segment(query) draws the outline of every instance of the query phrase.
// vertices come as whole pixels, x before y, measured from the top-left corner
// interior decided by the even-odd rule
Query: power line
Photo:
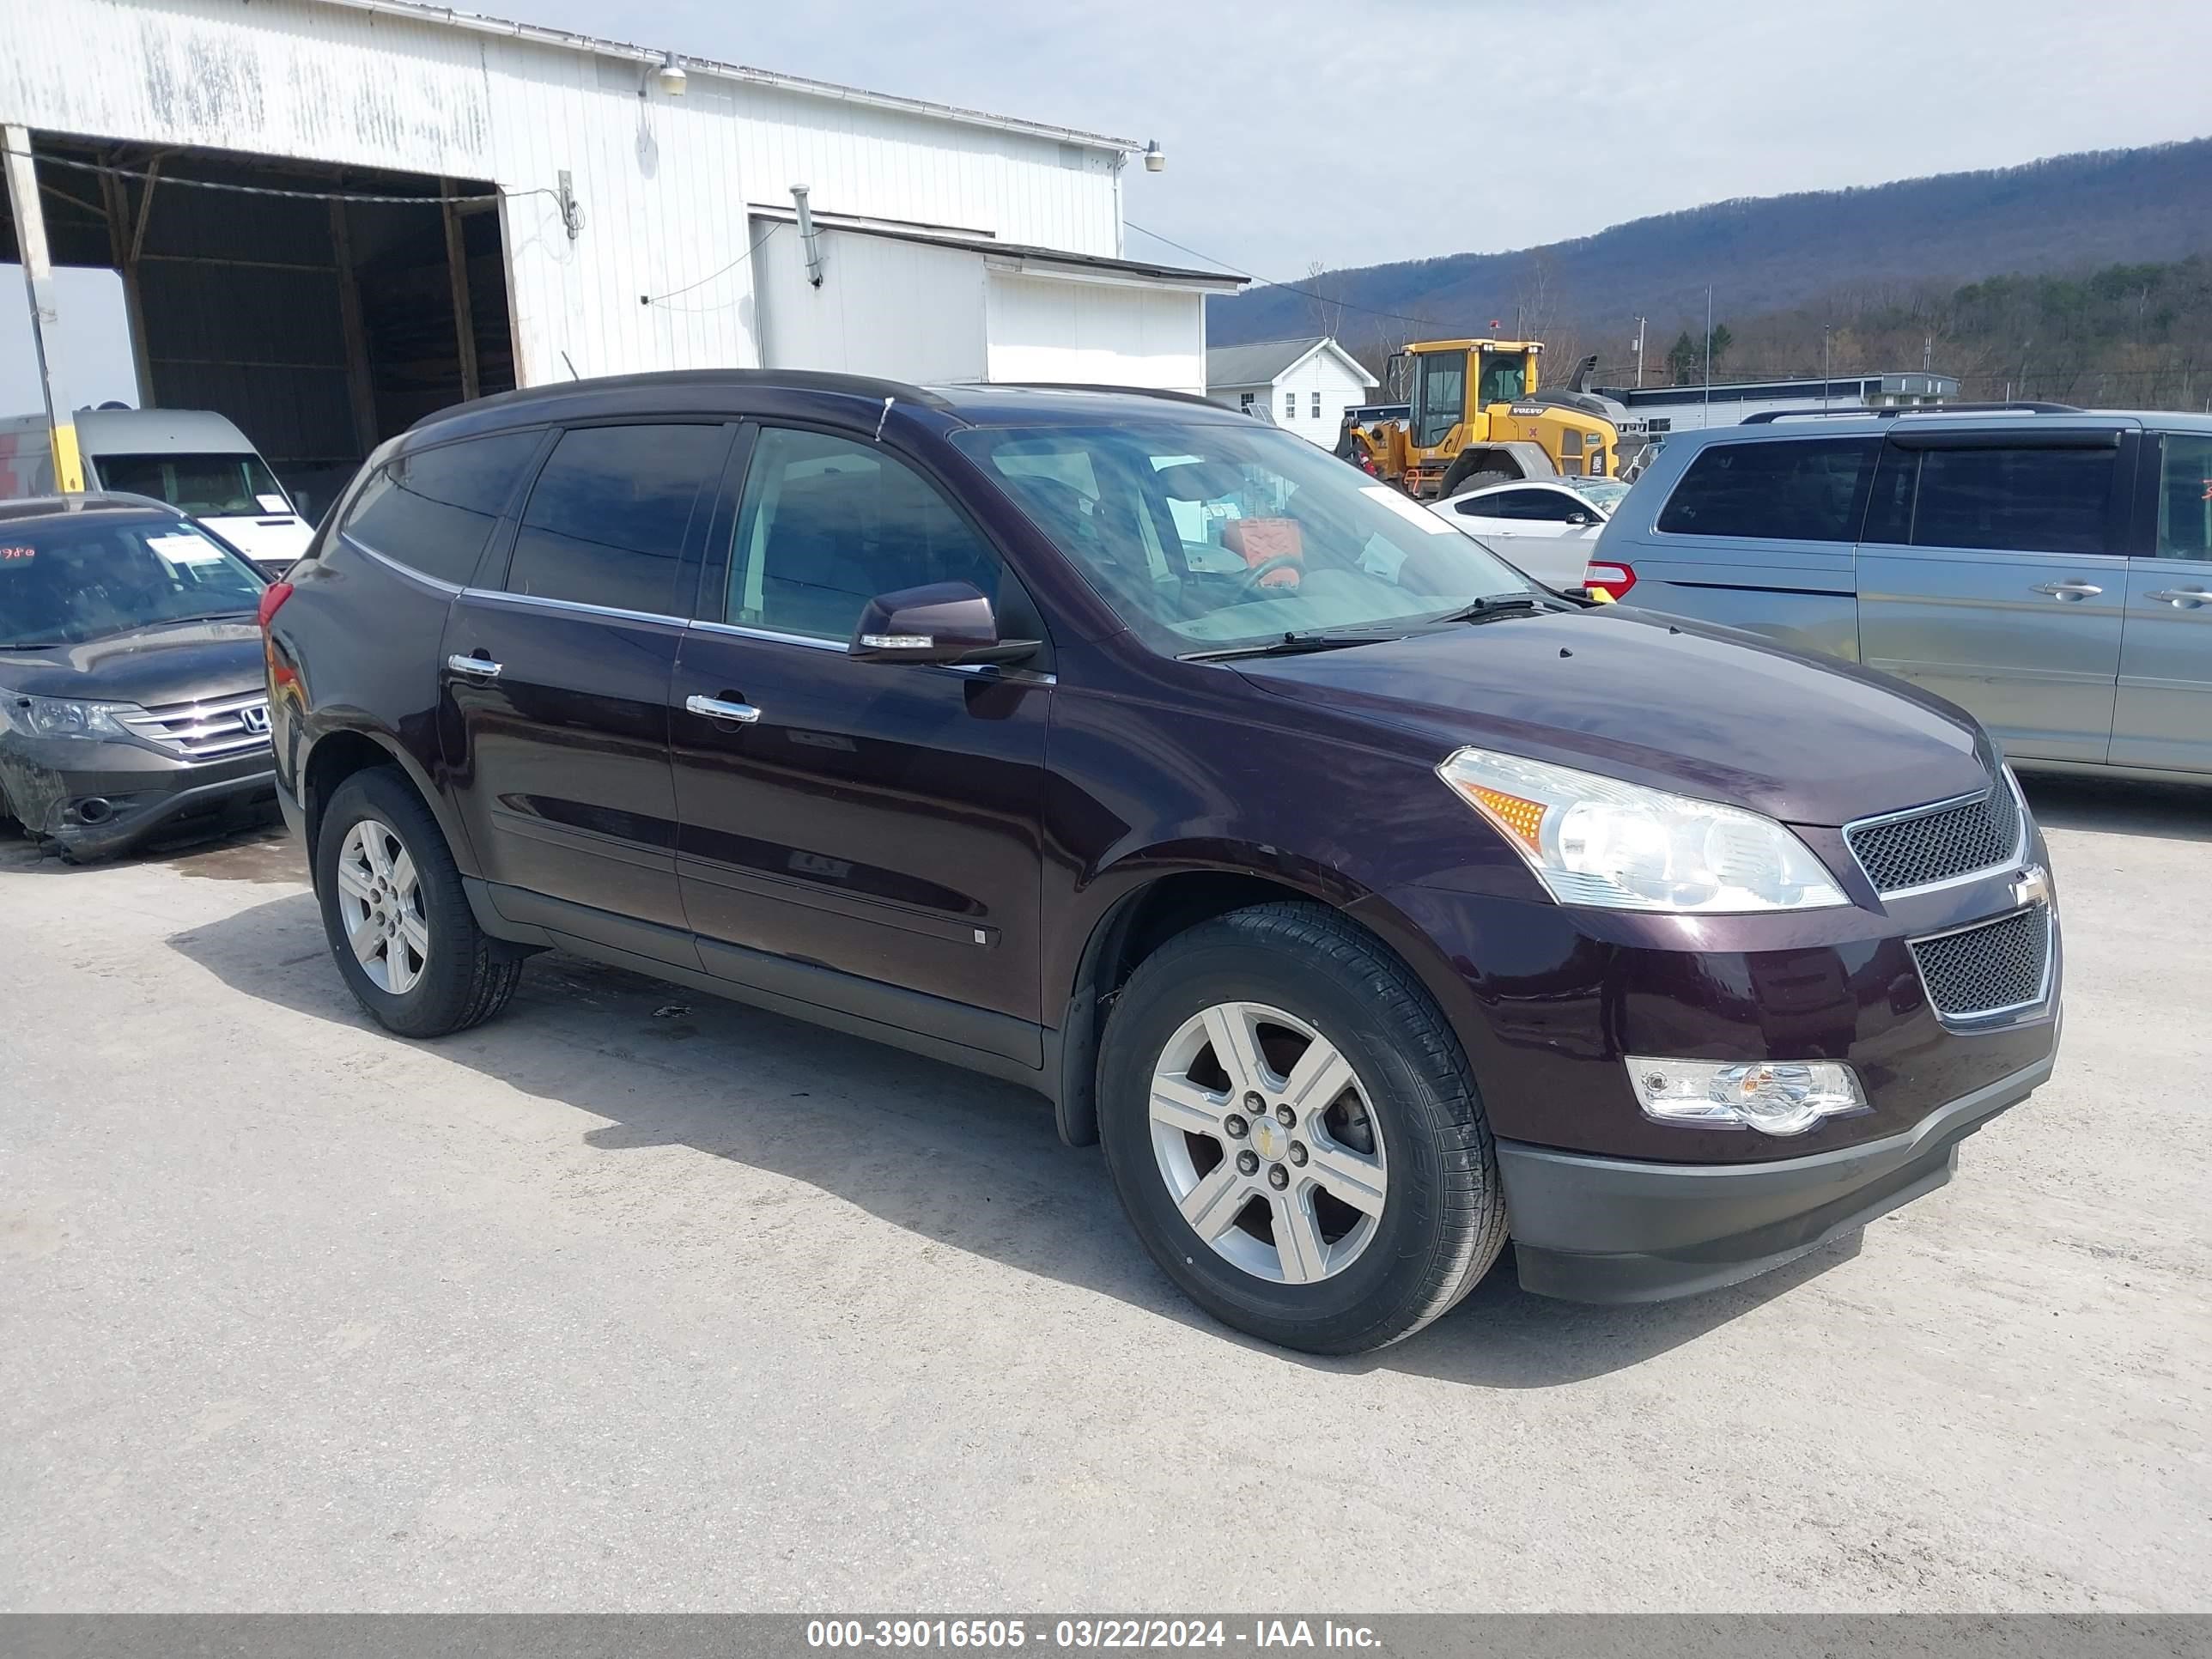
[[[693,290],[714,281],[746,262],[782,227],[778,223],[771,223],[768,229],[741,254],[723,267],[684,286],[656,296],[641,295],[641,304],[663,307],[666,301]],[[691,314],[702,314],[725,308],[733,301],[724,301],[710,306],[690,307],[664,307],[671,311]]]
[[[201,189],[266,198],[355,204],[437,206],[490,203],[535,195],[557,196],[557,192],[544,186],[465,196],[383,194],[335,191],[309,191],[196,179],[168,173],[155,173],[51,155],[7,151],[40,164],[136,180],[143,184]]]

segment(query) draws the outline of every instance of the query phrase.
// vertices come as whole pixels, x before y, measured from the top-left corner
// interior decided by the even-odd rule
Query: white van
[[[233,544],[266,574],[278,575],[305,551],[313,531],[249,440],[227,417],[209,410],[114,409],[78,410],[73,417],[88,489],[135,494],[161,500],[193,516]],[[9,441],[0,446],[9,465],[0,467],[0,496],[47,492],[52,489],[48,435],[42,416],[4,422]]]

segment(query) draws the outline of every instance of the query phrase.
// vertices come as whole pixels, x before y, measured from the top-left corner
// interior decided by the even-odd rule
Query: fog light
[[[1724,1128],[1747,1127],[1778,1137],[1803,1133],[1825,1118],[1867,1110],[1869,1106],[1851,1067],[1832,1061],[1723,1062],[1629,1056],[1626,1061],[1638,1103],[1646,1115],[1663,1122]]]

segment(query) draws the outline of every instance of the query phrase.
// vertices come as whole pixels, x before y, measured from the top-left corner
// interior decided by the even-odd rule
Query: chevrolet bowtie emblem
[[[2011,895],[2014,906],[2022,908],[2037,903],[2048,904],[2051,897],[2051,886],[2048,872],[2042,865],[2026,866],[2013,881]]]

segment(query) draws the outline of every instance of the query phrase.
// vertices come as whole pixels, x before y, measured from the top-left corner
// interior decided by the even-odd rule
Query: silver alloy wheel
[[[337,872],[338,911],[353,954],[373,983],[391,995],[404,994],[418,982],[427,965],[431,943],[419,878],[412,855],[396,831],[376,818],[363,818],[349,829],[342,842]]]
[[[1218,1004],[1190,1017],[1167,1043],[1153,1069],[1149,1109],[1154,1154],[1172,1199],[1197,1236],[1231,1264],[1261,1279],[1292,1285],[1323,1280],[1350,1267],[1375,1236],[1388,1192],[1387,1160],[1379,1124],[1361,1081],[1336,1047],[1304,1020],[1264,1004]]]

